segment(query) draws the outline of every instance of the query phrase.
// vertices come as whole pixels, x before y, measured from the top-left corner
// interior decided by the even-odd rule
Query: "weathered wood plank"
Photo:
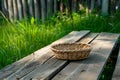
[[[4,12],[5,16],[9,17],[8,16],[8,0],[4,0],[4,4],[3,2],[4,6],[5,14]]]
[[[101,14],[106,15],[108,15],[109,4],[109,0],[103,0],[102,3],[102,5]]]
[[[60,39],[55,42],[51,43],[53,44],[62,43],[66,43],[71,42],[72,43],[76,41],[76,40],[79,41],[79,39],[85,37],[82,35],[87,35],[89,33],[89,31],[82,31],[80,32],[74,31],[72,32],[68,35],[67,35],[64,37]],[[71,36],[71,35],[75,35],[76,36]],[[87,34],[86,34],[86,33],[87,33]]]
[[[35,17],[36,19],[40,19],[40,10],[39,5],[40,5],[38,0],[34,0],[34,6],[35,10],[34,8],[35,12]]]
[[[99,79],[99,75],[100,75],[104,67],[107,60],[108,59],[111,52],[113,48],[114,47],[117,40],[119,36],[118,34],[105,33],[101,33],[91,44],[91,45],[93,48],[93,50],[92,50],[90,55],[88,59],[82,61],[72,62],[69,64],[60,72],[52,79],[55,80],[97,80]]]
[[[49,51],[50,45],[48,45],[48,46],[41,49],[26,57],[14,63],[13,64],[6,67],[1,70],[0,71],[0,76],[1,74],[0,79],[0,80],[7,77],[13,73],[26,64],[30,63],[31,61],[35,59],[36,60],[43,55]],[[65,38],[68,38],[69,38],[68,41],[70,38],[71,37],[74,35],[74,32],[73,32],[69,33],[69,34],[65,36],[65,37],[64,39],[64,37],[57,41],[64,40],[65,40]],[[89,31],[88,30],[88,32],[89,32]],[[72,36],[72,34],[73,34],[73,35]],[[68,36],[69,37],[67,37],[67,36]]]
[[[21,79],[22,80],[27,80],[31,79],[35,80],[33,79],[38,80],[42,80],[40,79],[44,80],[48,80],[52,78],[50,77],[52,77],[66,65],[67,65],[68,61],[66,60],[57,60],[53,57],[50,59],[53,61],[48,60],[45,64],[41,65],[36,69],[32,72]],[[90,35],[84,38],[86,39],[82,40],[84,43],[84,41],[89,42],[93,39],[95,39],[93,38],[97,35],[95,34],[90,34]],[[89,37],[89,40],[88,38]]]
[[[57,0],[54,0],[54,13],[57,13],[57,8],[58,4],[57,6]]]
[[[23,15],[25,19],[27,16],[27,4],[26,0],[22,0],[23,11]]]
[[[13,15],[14,17],[13,10],[13,0],[8,0],[8,9],[9,17],[10,21],[13,21]]]
[[[22,5],[21,0],[17,0],[18,11],[19,15],[19,19],[20,21],[23,17]]]
[[[120,80],[120,49],[119,47],[119,51],[117,59],[116,65],[112,78],[112,80]]]
[[[53,14],[53,0],[47,0],[47,16],[48,18],[52,16]]]
[[[36,64],[37,67],[38,63],[40,64],[41,63],[42,64],[53,55],[49,55],[46,53],[50,52],[50,45],[41,49],[26,57],[16,62],[11,65],[7,66],[7,67],[2,69],[1,71],[0,69],[0,76],[1,74],[0,79],[1,80],[8,77],[9,75],[9,77],[17,73],[20,73],[22,70],[23,72],[26,67],[27,66],[32,65],[32,66],[27,69],[28,70]],[[65,38],[64,37],[57,41],[63,40],[66,41],[65,39],[67,38],[70,38],[66,40],[69,40],[67,41],[71,40],[72,42],[71,37],[76,35],[78,35],[74,33],[78,33],[79,34],[85,32],[86,34],[85,35],[89,33],[89,31],[85,31],[75,32],[76,31],[72,32],[65,36]],[[22,73],[19,75],[23,74],[22,75],[28,74],[27,73],[27,71],[24,72],[26,73],[22,74]],[[84,36],[80,35],[80,37],[78,39],[81,37],[81,38]],[[33,65],[31,64],[35,64]],[[31,68],[33,69],[35,68]]]
[[[17,4],[17,0],[13,0],[13,6],[14,18],[16,21],[18,18],[18,9]]]
[[[40,0],[41,2],[41,9],[42,21],[44,22],[45,19],[47,15],[47,7],[45,1],[46,0]]]
[[[30,17],[34,17],[33,4],[33,0],[28,0],[28,4]]]

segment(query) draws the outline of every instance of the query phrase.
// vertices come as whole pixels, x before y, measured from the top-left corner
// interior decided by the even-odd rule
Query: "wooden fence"
[[[56,13],[58,11],[65,12],[67,14],[70,12],[75,12],[79,10],[83,10],[84,8],[84,4],[86,7],[85,6],[86,10],[86,14],[88,14],[92,12],[96,6],[97,6],[102,14],[108,14],[110,10],[110,9],[115,10],[116,5],[115,4],[117,0],[1,0],[2,10],[3,12],[11,21],[16,20],[21,20],[22,18],[31,17],[35,17],[37,19],[42,19],[42,21]],[[112,8],[111,6],[112,4]]]

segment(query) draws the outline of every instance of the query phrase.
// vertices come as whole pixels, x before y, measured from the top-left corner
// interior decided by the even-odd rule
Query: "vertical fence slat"
[[[5,0],[1,0],[1,5],[3,13],[5,13],[4,1]]]
[[[13,6],[12,2],[14,2],[12,0],[8,0],[8,9],[9,17],[10,21],[13,21],[13,14],[14,16],[13,11]]]
[[[18,10],[19,15],[19,19],[20,21],[23,17],[22,9],[22,5],[21,0],[17,0]]]
[[[17,1],[15,0],[13,0],[13,6],[14,18],[16,21],[18,18],[18,14]]]
[[[27,5],[26,0],[22,0],[23,11],[23,15],[25,19],[27,16]]]
[[[41,10],[42,14],[41,12],[42,18],[43,23],[47,15],[47,11],[46,10],[47,8],[46,7],[45,0],[41,0]]]
[[[8,1],[7,0],[3,0],[1,1],[2,7],[2,11],[7,18],[8,16]]]
[[[93,12],[95,3],[95,0],[91,0],[91,12]]]
[[[52,16],[53,12],[53,0],[47,0],[47,14],[48,18]]]
[[[54,0],[54,13],[58,12],[57,11],[57,0]]]
[[[35,8],[34,6],[35,10],[35,18],[38,19],[40,18],[40,10],[39,5],[40,5],[38,1],[39,0],[34,0],[34,4]]]
[[[107,15],[108,13],[109,1],[110,0],[102,0],[102,12],[100,13]]]
[[[34,17],[33,4],[33,0],[28,0],[29,13],[31,17]]]

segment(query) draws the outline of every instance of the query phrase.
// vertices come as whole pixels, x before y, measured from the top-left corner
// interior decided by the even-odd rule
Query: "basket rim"
[[[88,51],[92,49],[91,45],[90,44],[82,43],[57,43],[59,44],[55,44],[51,45],[51,50],[58,52],[77,52]],[[72,45],[73,44],[84,44],[90,47],[79,50],[60,50],[53,48],[54,46],[61,45]]]

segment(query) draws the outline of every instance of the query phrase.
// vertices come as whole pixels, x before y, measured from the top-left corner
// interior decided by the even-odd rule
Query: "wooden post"
[[[47,0],[47,16],[50,17],[53,15],[53,0]]]
[[[28,4],[30,17],[34,17],[33,4],[33,0],[28,0]]]
[[[15,0],[13,0],[13,6],[14,18],[16,21],[18,18],[18,12],[17,1]]]
[[[41,9],[42,21],[44,22],[45,19],[47,15],[47,10],[45,9],[47,9],[46,5],[45,0],[41,0]]]
[[[2,11],[7,18],[8,16],[8,1],[6,0],[2,0],[1,3],[2,7],[1,5],[2,9]]]
[[[13,14],[14,16],[13,11],[13,1],[12,0],[8,0],[8,8],[9,18],[12,23],[13,21]]]
[[[5,15],[5,9],[4,4],[4,0],[1,0],[1,5],[0,3],[2,10],[2,11]]]
[[[57,13],[57,0],[54,0],[54,13]]]
[[[23,17],[22,5],[21,0],[17,0],[18,10],[19,15],[19,19],[20,21]]]
[[[93,12],[95,3],[95,0],[91,0],[91,12]]]
[[[40,19],[40,10],[39,5],[40,5],[38,1],[39,0],[34,0],[34,4],[35,16],[36,19]]]
[[[26,0],[22,0],[23,11],[23,15],[25,19],[27,16],[27,4]]]
[[[104,15],[108,15],[109,4],[109,0],[102,0],[102,7],[101,14]]]

